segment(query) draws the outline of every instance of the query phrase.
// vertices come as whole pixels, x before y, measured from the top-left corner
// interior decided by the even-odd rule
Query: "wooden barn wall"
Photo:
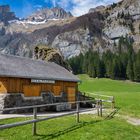
[[[68,91],[68,87],[73,88],[71,87],[75,88],[75,92],[77,92],[78,88],[78,86],[76,82],[71,82],[59,81],[55,81],[55,84],[41,84],[31,83],[31,79],[15,78],[0,78],[0,93],[24,93],[24,89],[25,89],[24,87],[28,86],[29,88],[33,86],[39,88],[40,92],[42,91],[46,92],[44,91],[50,91],[56,94],[55,95],[55,96],[59,96],[61,90],[62,91],[63,91],[67,93]]]
[[[7,93],[8,85],[8,78],[0,78],[0,94],[3,93]]]

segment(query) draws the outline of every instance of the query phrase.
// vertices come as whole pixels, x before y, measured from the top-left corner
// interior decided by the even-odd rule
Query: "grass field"
[[[0,140],[140,140],[140,126],[134,126],[130,124],[124,119],[120,117],[116,116],[114,118],[106,120],[106,119],[98,117],[95,116],[97,115],[80,115],[80,122],[78,125],[75,120],[75,116],[64,117],[43,122],[38,123],[37,126],[37,131],[38,135],[36,136],[32,136],[32,125],[28,125],[9,129],[0,131]],[[118,114],[121,114],[140,118],[140,84],[127,81],[116,81],[108,79],[92,79],[90,78],[86,75],[80,75],[79,77],[81,78],[83,82],[80,86],[80,90],[92,92],[102,94],[111,95],[115,96],[116,102],[116,106],[120,108]],[[0,124],[13,123],[11,122],[21,121],[30,118],[18,118],[14,119],[0,120]]]
[[[140,83],[135,83],[128,81],[120,81],[108,79],[96,79],[90,78],[86,75],[81,75],[79,76],[82,81],[82,83],[79,87],[81,91],[86,91],[100,94],[111,95],[115,97],[116,103],[116,107],[120,108],[120,110],[119,112],[124,114],[124,115],[128,114],[129,116],[140,117]]]
[[[37,133],[39,134],[36,136],[32,136],[32,126],[30,125],[14,128],[6,130],[0,131],[0,140],[139,140],[140,138],[140,127],[133,126],[127,123],[123,120],[118,118],[116,118],[109,120],[104,120],[100,118],[95,118],[95,116],[91,115],[82,115],[80,118],[82,123],[76,124],[75,120],[75,116],[65,117],[57,119],[47,121],[43,122],[37,124],[38,129]],[[1,123],[10,123],[15,121],[19,121],[24,120],[20,118],[18,119],[8,119]]]

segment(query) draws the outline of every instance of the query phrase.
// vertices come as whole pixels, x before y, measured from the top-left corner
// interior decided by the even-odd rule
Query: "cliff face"
[[[105,25],[103,30],[104,34],[106,34],[109,38],[109,39],[113,40],[117,43],[118,43],[118,39],[122,36],[124,37],[126,36],[130,37],[134,39],[134,46],[135,51],[138,51],[140,48],[140,13],[140,1],[138,0],[124,0],[116,4],[106,7],[106,9],[105,11],[109,13],[109,14],[106,20],[105,21]]]
[[[29,57],[33,57],[35,48],[39,44],[43,44],[52,48],[58,49],[64,57],[66,59],[79,55],[80,53],[84,53],[90,48],[101,53],[106,52],[104,51],[110,50],[113,52],[117,52],[118,48],[118,41],[121,36],[133,38],[134,42],[133,46],[135,51],[138,51],[140,48],[140,0],[124,0],[124,1],[104,7],[103,6],[92,9],[91,8],[88,14],[78,17],[71,17],[71,14],[66,13],[61,9],[53,9],[42,11],[38,11],[35,15],[35,19],[34,16],[30,16],[27,20],[21,21],[17,20],[17,21],[10,22],[8,26],[4,26],[1,22],[0,27],[0,52],[7,53]],[[42,15],[41,21],[37,19]],[[44,19],[49,19],[44,22],[43,23]]]
[[[102,42],[96,43],[98,47],[104,47],[104,45],[102,46],[104,40],[102,37],[103,19],[104,17],[99,13],[91,13],[77,18],[60,21],[57,23],[53,25],[47,26],[46,24],[47,27],[31,31],[32,32],[26,32],[25,30],[22,32],[14,32],[13,29],[13,24],[8,26],[9,27],[4,27],[1,29],[5,30],[5,34],[1,35],[0,40],[1,51],[4,53],[8,53],[16,55],[20,55],[24,56],[31,57],[35,46],[39,44],[49,45],[51,47],[59,49],[62,54],[65,58],[69,58],[78,55],[82,52],[86,52],[89,48],[93,47],[93,40],[98,42],[99,39]],[[13,23],[16,25],[19,23]]]
[[[38,45],[35,47],[33,55],[34,59],[38,59],[51,62],[55,62],[55,63],[64,67],[70,71],[71,69],[69,65],[64,59],[64,58],[58,49],[50,48],[49,46],[43,45],[39,44],[41,45]]]
[[[10,9],[9,5],[2,5],[4,6],[0,6],[0,21],[5,23],[5,24],[9,23],[7,22],[11,20],[17,19],[14,12],[11,12]]]
[[[64,9],[57,7],[56,7],[51,9],[47,8],[41,9],[35,13],[31,15],[28,19],[28,20],[33,21],[42,21],[47,20],[45,21],[49,20],[54,19],[52,20],[65,19],[72,17],[72,14],[70,12],[66,12]]]
[[[99,12],[104,11],[106,7],[101,5],[102,6],[97,6],[99,7],[89,9],[89,13]]]

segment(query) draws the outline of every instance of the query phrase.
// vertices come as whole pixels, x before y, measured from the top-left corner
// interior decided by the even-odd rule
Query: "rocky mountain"
[[[53,20],[66,19],[72,17],[73,17],[71,13],[70,12],[66,12],[64,9],[57,7],[53,8],[50,8],[52,9],[46,8],[44,8],[39,10],[33,14],[29,17],[28,16],[28,20],[33,21],[41,22],[42,21]]]
[[[58,49],[51,48],[48,46],[40,44],[41,45],[37,45],[34,50],[34,58],[37,59],[38,59],[51,62],[55,62],[55,63],[64,67],[70,71],[71,69],[69,65],[64,59],[64,58]]]
[[[9,5],[2,5],[4,6],[0,6],[0,21],[5,23],[6,25],[8,22],[8,21],[17,19],[14,12],[11,12]]]
[[[20,55],[30,57],[32,57],[34,48],[37,44],[43,44],[48,45],[51,47],[59,49],[65,58],[69,58],[77,55],[81,52],[85,53],[84,52],[89,49],[88,48],[92,47],[92,45],[93,39],[98,42],[98,40],[101,40],[101,42],[97,43],[97,45],[102,46],[103,42],[104,42],[102,38],[101,37],[101,30],[103,25],[102,21],[103,17],[100,13],[92,13],[74,19],[70,19],[65,21],[60,21],[56,23],[58,24],[51,25],[44,28],[38,29],[30,32],[14,32],[11,26],[5,27],[2,28],[3,32],[3,36],[0,36],[0,41],[1,51],[4,53],[8,53],[16,55]]]
[[[133,46],[135,51],[138,51],[140,48],[140,0],[124,0],[123,1],[110,5],[106,7],[102,6],[92,9],[85,15],[78,17],[72,17],[72,15],[66,12],[62,8],[45,9],[38,11],[27,19],[28,20],[20,21],[18,20],[10,21],[8,26],[3,25],[3,23],[0,23],[0,51],[4,53],[8,53],[16,55],[24,56],[29,57],[34,57],[34,50],[37,45],[42,44],[51,48],[58,49],[65,59],[71,58],[71,57],[79,55],[81,53],[85,53],[89,48],[99,52],[101,54],[106,51],[110,49],[114,53],[118,51],[118,46],[119,40],[122,36],[130,38],[134,40]]]
[[[136,52],[139,48],[140,49],[140,14],[140,1],[138,0],[124,0],[116,4],[114,4],[110,6],[106,7],[106,10],[109,14],[105,22],[105,25],[103,31],[109,38],[117,42],[118,40],[121,36],[125,37],[126,35],[134,39],[134,43],[133,46]]]
[[[99,7],[89,9],[89,13],[99,12],[104,11],[106,7],[102,5],[101,6],[97,6]]]

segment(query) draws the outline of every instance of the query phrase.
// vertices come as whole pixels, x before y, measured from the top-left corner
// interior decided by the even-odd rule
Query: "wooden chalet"
[[[42,92],[44,94],[50,93],[55,97],[59,97],[61,98],[62,93],[66,93],[67,102],[74,102],[76,99],[76,94],[78,91],[78,83],[80,80],[74,75],[70,72],[64,68],[54,63],[50,62],[45,62],[40,60],[36,60],[25,58],[15,56],[0,54],[0,95],[13,95],[20,94],[26,99],[31,98],[29,99],[34,99],[42,96]]]

